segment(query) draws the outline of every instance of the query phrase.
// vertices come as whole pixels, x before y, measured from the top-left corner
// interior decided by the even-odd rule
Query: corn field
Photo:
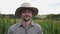
[[[45,20],[32,20],[35,22],[41,25],[42,29],[44,34],[60,34],[60,20],[55,21],[57,20],[47,19]],[[7,34],[8,32],[8,28],[19,21],[19,19],[15,19],[14,17],[14,19],[6,18],[0,18],[0,34]]]

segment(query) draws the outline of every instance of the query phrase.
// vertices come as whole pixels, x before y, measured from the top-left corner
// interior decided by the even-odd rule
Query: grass
[[[47,19],[48,20],[36,20],[34,21],[41,25],[42,29],[44,33],[45,34],[60,34],[60,21],[56,21]]]
[[[60,19],[59,21],[46,19],[47,20],[32,20],[35,22],[41,25],[42,29],[44,34],[60,34]],[[8,28],[19,21],[18,19],[14,19],[6,18],[0,18],[0,34],[7,34],[8,30]]]

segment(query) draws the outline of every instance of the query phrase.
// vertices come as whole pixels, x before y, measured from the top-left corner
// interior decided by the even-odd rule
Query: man
[[[18,23],[12,26],[8,29],[8,34],[43,34],[41,27],[41,26],[36,23],[35,24],[32,20],[32,17],[37,15],[38,13],[38,9],[34,7],[29,7],[32,6],[28,3],[24,3],[20,6],[22,7],[17,8],[15,13],[16,17],[21,18],[21,21]]]

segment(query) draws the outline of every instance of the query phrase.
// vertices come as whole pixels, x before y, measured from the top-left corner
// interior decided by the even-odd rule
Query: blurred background
[[[60,0],[0,0],[0,34],[7,34],[8,32],[8,28],[14,24],[18,23],[20,20],[20,19],[15,16],[15,10],[19,7],[20,7],[22,3],[26,2],[31,4],[33,8],[34,7],[37,7],[39,10],[39,12],[37,16],[33,17],[33,21],[41,25],[42,29],[44,34],[60,34]]]

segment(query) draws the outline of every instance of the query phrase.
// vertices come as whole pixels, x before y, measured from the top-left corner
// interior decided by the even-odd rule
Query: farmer
[[[21,21],[18,23],[12,26],[8,29],[8,34],[43,34],[42,30],[40,25],[32,21],[32,17],[37,15],[38,13],[38,9],[34,7],[30,7],[32,6],[28,3],[24,3],[20,6],[22,7],[17,8],[15,13],[16,17],[21,18]]]

